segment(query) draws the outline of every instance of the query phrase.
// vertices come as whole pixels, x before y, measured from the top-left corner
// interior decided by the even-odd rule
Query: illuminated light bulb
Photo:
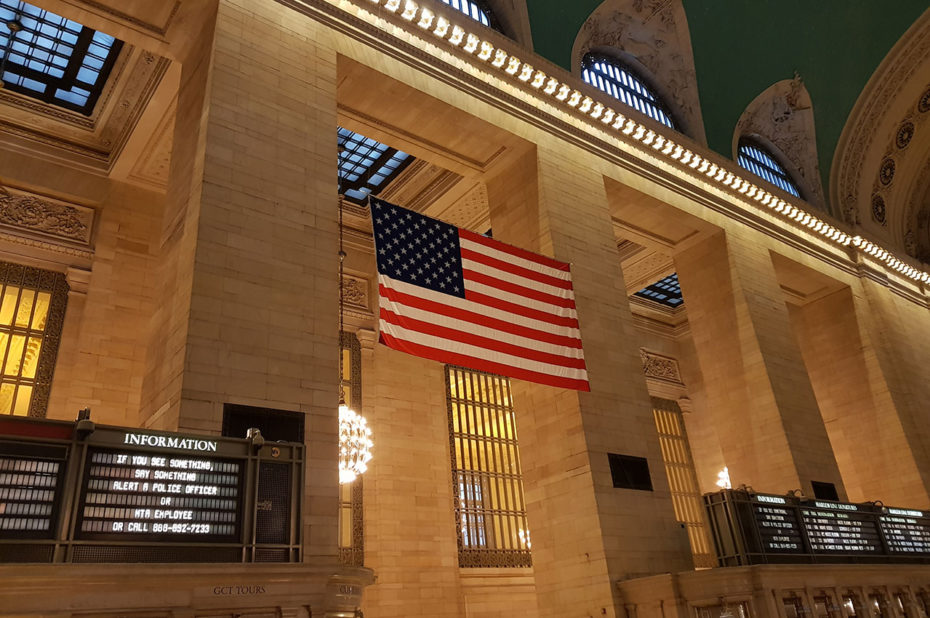
[[[775,211],[779,212],[788,217],[790,217],[793,213],[793,209],[787,204],[782,200],[778,200],[777,206],[775,207]]]
[[[700,167],[697,171],[700,173],[706,173],[710,165],[711,165],[709,161],[705,159],[701,163]]]
[[[483,61],[487,61],[491,56],[494,50],[494,46],[490,43],[486,41],[482,41],[480,45],[480,50],[476,57]]]
[[[573,91],[568,99],[568,104],[572,107],[577,107],[581,101],[582,97],[581,93],[577,91]]]
[[[842,233],[838,241],[841,245],[847,246],[851,243],[852,239],[847,234],[843,233]]]
[[[646,133],[646,134],[643,140],[644,145],[651,145],[654,140],[656,135],[654,131],[650,130]]]
[[[601,122],[605,124],[610,124],[612,121],[616,113],[613,109],[608,108],[604,112],[603,116],[601,118]]]
[[[559,88],[558,93],[554,96],[560,101],[565,101],[569,95],[571,90],[568,85],[562,84]]]
[[[465,35],[465,31],[461,27],[456,25],[452,29],[452,34],[450,35],[449,42],[456,46],[460,45],[464,39]]]
[[[627,122],[627,120],[624,115],[618,112],[616,115],[616,117],[611,125],[613,129],[618,130]]]
[[[714,177],[718,170],[718,166],[715,164],[711,164],[709,169],[705,172],[708,177]]]
[[[725,169],[721,168],[720,168],[717,173],[715,177],[715,181],[720,181],[725,177],[727,173]]]
[[[693,154],[690,150],[686,150],[681,160],[682,165],[687,165],[690,161],[693,155]]]
[[[537,71],[531,83],[531,86],[538,89],[542,86],[546,79],[546,74],[541,71]]]
[[[674,151],[671,155],[672,159],[676,160],[680,159],[683,153],[684,153],[684,149],[681,145],[677,145]]]
[[[447,19],[443,17],[438,17],[436,28],[433,30],[433,34],[440,38],[444,38],[448,32],[450,23]],[[455,43],[456,45],[459,43]]]
[[[502,68],[508,57],[508,54],[502,50],[497,50],[494,55],[494,59],[491,64],[497,68]]]
[[[807,216],[809,220],[810,215],[799,209],[797,209],[796,208],[794,217],[796,221],[801,221]]]
[[[724,467],[721,471],[718,472],[716,484],[719,487],[723,489],[731,489],[732,487],[728,467]]]
[[[521,61],[516,58],[511,56],[508,61],[508,65],[505,71],[511,75],[515,75],[519,69],[521,65]]]
[[[579,107],[579,111],[583,113],[588,113],[593,106],[593,100],[589,97],[585,97],[582,101]]]
[[[858,248],[862,245],[863,241],[863,240],[860,236],[856,235],[856,236],[852,237],[852,244],[857,248]]]
[[[339,407],[339,480],[340,484],[350,483],[367,470],[367,464],[372,458],[371,450],[373,446],[372,435],[365,418],[355,412],[343,403]]]
[[[599,119],[602,115],[605,109],[604,105],[600,103],[596,103],[590,113],[590,116],[594,119]]]
[[[637,125],[633,120],[626,120],[626,123],[622,131],[625,135],[629,135],[633,132]]]
[[[731,185],[734,179],[734,175],[731,173],[726,173],[726,178],[723,182],[724,185],[729,186]]]
[[[666,140],[665,146],[662,150],[662,154],[668,156],[673,151],[676,146],[675,142],[671,140]]]
[[[658,135],[660,136],[657,136],[652,145],[653,148],[657,150],[661,149],[666,140],[664,136]]]
[[[421,13],[421,17],[417,24],[420,27],[424,29],[428,29],[432,24],[434,18],[434,14],[428,9],[424,7]]]
[[[405,4],[404,12],[400,15],[404,20],[410,21],[414,18],[419,8],[417,4],[411,0],[407,0]]]
[[[523,64],[522,68],[518,77],[519,80],[525,82],[529,81],[533,74],[534,69],[531,65],[527,64]]]
[[[641,140],[644,138],[646,131],[645,127],[641,125],[638,125],[634,134],[633,133],[633,138],[637,140]]]
[[[546,86],[543,90],[545,94],[552,95],[557,90],[559,83],[555,78],[549,78],[547,82]]]
[[[747,194],[748,189],[751,185],[743,179],[741,186],[738,189],[741,194]]]
[[[388,11],[395,12],[399,8],[400,4],[400,0],[387,0],[385,7]]]
[[[468,53],[472,53],[476,51],[480,42],[479,38],[473,34],[468,34],[467,37],[465,46],[462,48]]]
[[[750,186],[747,193],[745,191],[747,199],[748,198],[754,198],[757,192],[757,188],[754,186]]]
[[[698,167],[698,166],[703,160],[703,158],[698,155],[694,155],[692,161],[688,164],[690,168],[694,169]]]

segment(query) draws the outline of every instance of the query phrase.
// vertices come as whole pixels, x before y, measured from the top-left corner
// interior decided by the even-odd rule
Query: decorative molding
[[[677,385],[684,386],[680,373],[679,366],[677,359],[671,357],[648,351],[641,347],[640,352],[644,375],[649,378],[673,383]]]
[[[115,9],[96,0],[82,0],[82,4],[92,7],[96,12],[105,14],[115,18],[120,21],[128,23],[155,34],[161,37],[165,35],[170,25],[178,11],[181,4],[180,0],[176,0],[164,24],[160,26],[146,22],[134,16]]]
[[[23,192],[0,191],[0,225],[22,231],[39,234],[87,246],[90,246],[95,211],[91,208],[67,203]]]
[[[575,40],[572,52],[572,69],[575,74],[580,75],[583,56],[589,52],[602,52],[634,65],[640,64],[646,71],[649,86],[657,91],[661,98],[672,105],[672,115],[680,130],[702,144],[706,142],[698,92],[696,73],[686,15],[681,0],[607,0],[596,9],[582,26]]]
[[[369,282],[367,278],[348,275],[343,275],[342,295],[342,299],[346,306],[352,309],[370,312],[369,297]]]
[[[379,195],[382,199],[399,204],[416,211],[421,212],[443,195],[462,179],[460,175],[428,162],[422,159],[416,159],[401,172]]]
[[[746,107],[735,127],[732,142],[733,159],[738,161],[738,143],[742,136],[753,137],[769,147],[779,163],[788,170],[793,181],[799,185],[803,198],[815,207],[826,210],[822,181],[817,152],[813,108],[810,96],[799,76],[795,75],[793,79],[776,82],[761,93]],[[781,194],[780,188],[774,187]]]

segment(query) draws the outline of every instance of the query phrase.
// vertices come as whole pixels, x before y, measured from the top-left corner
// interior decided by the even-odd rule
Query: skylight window
[[[770,152],[760,144],[753,140],[743,137],[738,143],[738,164],[745,169],[766,180],[786,192],[800,199],[800,191],[783,166],[778,163]]]
[[[441,0],[446,4],[458,10],[473,19],[486,26],[491,27],[490,11],[477,2],[470,0]]]
[[[649,286],[635,293],[635,296],[656,302],[671,308],[676,308],[684,303],[678,279],[677,272],[672,274]]]
[[[362,205],[370,195],[376,195],[390,183],[414,158],[406,153],[392,148],[375,140],[340,127],[337,132],[339,150],[338,171],[341,190],[348,200]]]
[[[584,56],[582,64],[582,76],[585,82],[592,85],[624,103],[670,128],[676,129],[668,108],[664,103],[631,68],[623,65],[615,59],[606,56],[588,53]]]
[[[3,83],[3,88],[87,115],[91,114],[122,45],[120,40],[48,11],[18,0],[0,0],[0,77]]]

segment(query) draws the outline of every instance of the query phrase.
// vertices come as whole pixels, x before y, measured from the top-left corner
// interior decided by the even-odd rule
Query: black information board
[[[889,507],[871,503],[857,504],[754,493],[743,489],[721,491],[704,496],[720,566],[767,563],[840,562],[911,562],[930,563],[930,512]]]
[[[84,482],[85,489],[77,538],[85,539],[156,535],[161,538],[196,541],[234,541],[238,538],[242,478],[240,462],[184,453],[101,449],[91,448],[88,453]]]
[[[67,447],[34,444],[25,445],[5,442],[0,442],[0,538],[51,538],[55,535],[61,496],[61,486],[67,458]]]

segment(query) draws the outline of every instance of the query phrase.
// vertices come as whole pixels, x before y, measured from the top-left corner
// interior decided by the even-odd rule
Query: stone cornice
[[[501,64],[496,68],[441,37],[432,38],[429,28],[417,28],[418,4],[388,0],[397,13],[391,13],[378,2],[341,2],[339,6],[326,0],[277,0],[277,1],[461,91],[675,193],[750,227],[854,276],[863,276],[855,260],[858,253],[867,252],[884,262],[883,270],[902,272],[889,277],[888,285],[912,297],[925,297],[929,276],[873,243],[845,231],[842,224],[790,204],[743,178],[750,175],[733,163],[646,118],[629,119],[610,109],[610,118],[616,117],[613,128],[584,115],[593,108],[599,116],[606,105],[617,104],[573,75],[522,49],[513,49],[515,54],[533,59],[537,73],[548,77],[553,93],[560,88],[558,95],[548,99],[525,83],[505,77],[504,65],[508,57],[516,61],[517,70],[527,64],[507,54],[515,44],[489,29],[480,29],[481,39],[471,34],[468,41],[473,53],[481,40],[489,51],[483,59],[489,61],[494,50],[500,51]],[[441,16],[449,31],[469,32],[480,27],[440,5],[430,5],[429,14]],[[399,16],[409,5],[414,9],[409,19]]]

